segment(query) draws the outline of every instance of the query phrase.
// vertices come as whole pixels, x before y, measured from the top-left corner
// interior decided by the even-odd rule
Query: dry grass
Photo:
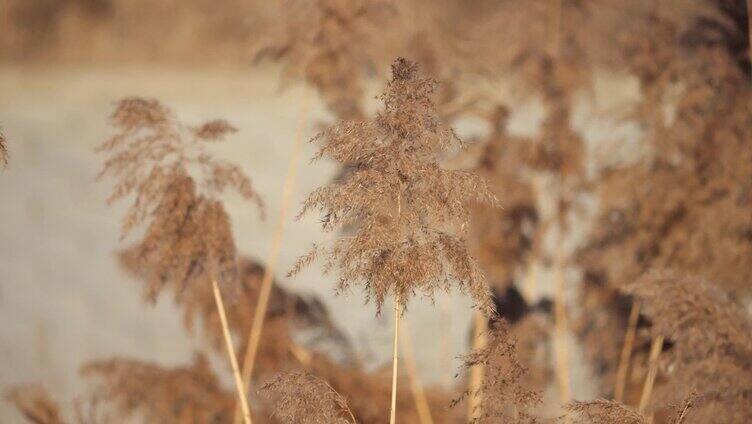
[[[92,390],[101,395],[103,400],[120,418],[135,417],[146,422],[185,423],[194,422],[229,422],[236,399],[232,393],[224,390],[218,379],[209,366],[207,359],[198,354],[191,365],[170,368],[166,368],[156,364],[125,358],[115,358],[91,363],[82,368],[82,375],[95,383]]]
[[[284,291],[274,282],[275,256],[283,243],[276,239],[266,264],[238,255],[221,195],[231,189],[262,208],[257,195],[240,167],[213,159],[209,146],[237,131],[222,119],[196,125],[183,124],[159,101],[132,97],[119,101],[111,120],[116,133],[98,149],[106,158],[101,177],[115,180],[110,202],[132,199],[122,226],[123,237],[140,234],[132,247],[122,252],[122,262],[139,280],[147,302],[168,291],[182,312],[187,330],[198,328],[206,343],[192,365],[171,368],[130,358],[97,361],[83,368],[95,391],[68,421],[50,395],[37,387],[13,390],[8,398],[28,421],[47,424],[117,422],[129,417],[149,422],[231,422],[236,400],[222,382],[229,369],[211,370],[204,355],[240,349],[251,353],[239,389],[257,379],[277,375],[263,387],[264,398],[249,392],[258,422],[383,423],[391,400],[390,422],[464,423],[466,408],[447,409],[451,397],[471,411],[472,422],[534,423],[558,416],[556,401],[544,405],[542,394],[557,382],[565,415],[553,420],[575,423],[746,423],[752,421],[752,325],[748,309],[752,276],[752,127],[748,4],[741,0],[684,0],[667,3],[637,0],[558,1],[544,0],[473,1],[291,0],[279,4],[231,3],[195,29],[195,56],[233,41],[250,48],[255,59],[270,58],[282,64],[282,80],[300,79],[314,86],[336,121],[311,140],[320,149],[313,160],[332,160],[342,168],[338,179],[310,194],[301,213],[320,213],[323,230],[339,232],[331,246],[316,246],[294,266],[291,275],[319,259],[336,278],[336,293],[360,290],[380,313],[387,299],[394,298],[395,333],[392,369],[368,371],[349,354],[339,361],[295,340],[296,330],[311,330],[346,351],[348,343],[319,301]],[[487,340],[466,357],[469,378],[444,391],[420,385],[410,360],[407,379],[398,372],[399,319],[414,297],[453,290],[469,294],[477,308],[475,342],[492,314]],[[83,31],[98,19],[100,34],[130,28],[123,19],[144,8],[142,2],[38,0],[13,4],[0,32],[0,52],[36,44],[42,57],[56,49],[53,40],[73,28]],[[601,112],[639,127],[640,158],[597,155],[579,127],[580,100],[594,93],[596,72],[627,72],[639,82],[640,100],[629,110]],[[513,100],[539,98],[546,109],[538,132],[525,137],[509,135],[514,104],[501,104],[492,88],[501,80],[513,83]],[[564,339],[571,334],[581,346],[596,400],[568,402],[579,388]],[[490,130],[470,150],[480,153],[475,164],[451,126],[457,117],[481,118]],[[369,78],[382,78],[387,63],[393,63],[376,114],[369,115],[363,98]],[[553,271],[554,299],[539,296],[537,269]],[[210,2],[193,0],[179,22],[196,19]],[[509,299],[522,278],[536,283],[526,285],[516,304]],[[494,317],[489,285],[498,293],[501,321]],[[0,164],[7,164],[7,141],[0,135]],[[42,23],[50,34],[21,28],[25,23]],[[443,166],[459,154],[460,170]],[[154,25],[144,17],[144,38]],[[149,17],[166,13],[151,5]],[[284,207],[277,220],[278,229],[285,223]],[[221,25],[215,40],[206,36]],[[170,43],[166,34],[152,41]]]
[[[273,415],[282,422],[291,424],[300,423],[323,424],[355,424],[356,420],[345,399],[326,382],[308,373],[302,372],[291,373],[279,375],[261,387],[261,391],[269,393],[277,398],[275,404]]]

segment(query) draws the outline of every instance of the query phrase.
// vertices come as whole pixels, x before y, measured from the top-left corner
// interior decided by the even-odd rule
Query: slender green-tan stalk
[[[479,418],[482,412],[482,395],[481,390],[483,382],[485,368],[483,364],[476,364],[470,370],[470,374],[468,390],[468,421],[471,422],[475,419]],[[481,311],[476,311],[474,317],[474,322],[473,351],[476,352],[485,348],[487,344],[487,339],[488,321]]]
[[[555,272],[555,289],[554,306],[555,332],[556,372],[561,404],[567,404],[571,399],[571,395],[569,367],[569,354],[566,343],[568,327],[566,312],[565,295],[565,289],[564,264],[563,253],[560,239],[556,249]]]
[[[752,66],[752,0],[747,0],[748,25],[748,42],[749,50],[750,66]]]
[[[252,424],[250,412],[246,396],[246,391],[241,377],[237,359],[235,353],[231,335],[227,321],[226,313],[217,281],[213,278],[212,283],[214,296],[219,315],[225,341],[232,369],[237,391],[238,399],[242,412],[242,416],[244,424]]]
[[[627,329],[621,354],[616,376],[615,389],[615,393],[614,397],[616,401],[623,402],[623,399],[630,368],[631,353],[633,348],[639,314],[640,306],[639,302],[635,301],[632,304],[628,321]]]
[[[649,356],[649,369],[644,384],[638,408],[639,413],[644,413],[649,403],[657,373],[658,359],[663,346],[664,338],[661,334],[653,339]]]
[[[394,328],[393,351],[392,383],[391,394],[390,424],[396,424],[396,404],[397,388],[398,366],[398,349],[400,325],[400,302],[399,295],[395,294],[394,313]]]

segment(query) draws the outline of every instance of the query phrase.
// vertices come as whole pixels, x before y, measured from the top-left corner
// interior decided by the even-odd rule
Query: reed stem
[[[748,27],[748,44],[749,50],[748,52],[750,61],[750,65],[752,68],[752,0],[747,0]]]
[[[393,352],[392,388],[391,397],[390,424],[396,424],[396,403],[397,387],[398,365],[398,348],[400,325],[400,299],[399,294],[395,294],[394,315],[394,329]]]
[[[220,318],[222,329],[234,377],[239,403],[242,411],[243,421],[246,424],[252,424],[250,409],[247,402],[246,391],[240,373],[227,320],[226,314],[222,298],[217,281],[214,278],[212,281],[214,297]]]
[[[649,366],[648,373],[645,380],[641,397],[639,404],[638,411],[643,414],[649,403],[657,373],[658,359],[663,346],[664,338],[661,334],[653,339],[649,356]]]
[[[555,337],[556,366],[557,370],[557,380],[561,404],[567,404],[571,399],[570,379],[569,368],[569,356],[566,344],[566,339],[568,326],[566,313],[565,294],[565,283],[563,257],[563,253],[560,239],[556,249],[555,272],[555,297],[554,301]]]
[[[480,417],[482,410],[482,394],[481,390],[485,371],[483,364],[476,364],[470,370],[468,408],[468,421],[471,422]],[[487,319],[482,312],[476,310],[474,317],[474,324],[473,351],[476,352],[486,347],[487,341],[487,334],[488,324]]]
[[[629,373],[631,356],[636,332],[636,328],[639,316],[640,304],[636,301],[632,303],[628,321],[628,325],[617,371],[615,386],[615,400],[622,403]]]

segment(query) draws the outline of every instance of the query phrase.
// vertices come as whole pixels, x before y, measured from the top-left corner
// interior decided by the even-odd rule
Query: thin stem
[[[555,302],[554,307],[555,311],[555,342],[557,377],[560,399],[562,404],[568,403],[571,399],[568,350],[566,344],[566,338],[568,325],[566,316],[565,293],[565,281],[563,269],[563,253],[560,239],[556,250],[555,271]]]
[[[263,276],[258,300],[254,314],[252,325],[249,331],[248,342],[244,356],[242,372],[242,380],[245,386],[249,388],[257,354],[261,335],[264,324],[272,287],[274,273],[277,263],[284,233],[285,221],[286,216],[294,189],[297,171],[298,159],[300,154],[302,134],[307,121],[308,105],[308,95],[304,91],[299,119],[287,173],[282,190],[282,199],[271,247],[266,263],[266,267]],[[240,414],[236,408],[234,419],[235,424],[240,424]]]
[[[648,373],[645,380],[641,397],[639,404],[638,411],[643,414],[649,403],[657,373],[658,359],[663,346],[664,338],[661,334],[653,339],[649,356],[649,366]]]
[[[245,387],[241,378],[238,365],[228,324],[225,310],[222,298],[217,281],[213,278],[212,283],[214,296],[220,319],[224,337],[232,369],[237,391],[238,399],[242,410],[243,420],[245,424],[251,424],[252,422],[249,408],[246,397]]]
[[[480,417],[482,410],[482,396],[481,389],[485,370],[483,364],[476,364],[470,369],[468,409],[468,421],[470,422]],[[486,347],[487,341],[487,330],[488,324],[487,319],[481,312],[476,310],[474,316],[474,324],[473,351],[476,352]]]
[[[412,346],[410,333],[407,326],[407,320],[402,324],[403,328],[403,334],[400,340],[401,346],[405,361],[405,364],[413,396],[418,414],[420,424],[433,424],[433,420],[431,414],[430,409],[417,369],[416,363]]]
[[[392,383],[391,401],[390,420],[390,424],[396,424],[396,405],[397,385],[398,363],[398,345],[400,325],[400,299],[399,294],[395,294],[394,315],[394,329],[393,352],[393,360]]]
[[[625,334],[624,342],[617,371],[615,386],[615,400],[622,403],[630,367],[630,363],[639,315],[640,303],[636,301],[632,303],[628,323],[627,330]]]
[[[352,421],[351,420],[352,424],[357,424],[357,421],[352,411],[347,404],[343,404],[345,405],[342,405]],[[340,398],[344,398],[341,394],[334,389],[329,383],[323,380],[322,380],[326,386]]]
[[[310,366],[312,359],[312,354],[306,349],[295,342],[291,342],[289,347],[292,354],[300,363],[306,367]]]
[[[749,52],[750,64],[752,67],[752,0],[747,0],[748,27],[748,44]]]

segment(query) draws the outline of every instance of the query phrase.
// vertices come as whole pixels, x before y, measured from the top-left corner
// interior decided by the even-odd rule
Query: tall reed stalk
[[[482,388],[485,368],[483,363],[479,363],[471,367],[468,388],[468,421],[472,422],[480,417],[482,413]],[[474,318],[473,352],[478,352],[486,348],[487,344],[487,339],[488,323],[487,319],[481,311],[475,311]]]
[[[657,372],[658,362],[659,356],[663,346],[664,338],[661,334],[653,339],[649,356],[649,369],[644,384],[638,408],[639,413],[644,413],[649,403],[652,393]]]
[[[621,353],[616,376],[614,399],[619,402],[623,402],[624,393],[629,374],[631,355],[633,347],[639,315],[640,305],[636,300],[632,304],[628,320],[628,324]]]
[[[293,148],[285,180],[283,184],[281,205],[276,224],[271,247],[267,258],[265,271],[262,278],[261,287],[252,325],[249,331],[248,342],[244,356],[242,372],[242,380],[244,387],[249,388],[264,324],[272,287],[273,279],[284,234],[285,221],[294,189],[301,147],[302,134],[306,125],[309,105],[308,96],[304,90],[297,128],[293,144]],[[234,423],[239,424],[240,420],[240,412],[236,409]]]
[[[554,274],[555,291],[554,304],[555,332],[556,372],[560,400],[562,404],[568,403],[571,399],[571,395],[569,365],[569,354],[566,343],[568,327],[566,312],[565,289],[564,264],[562,242],[560,232],[560,239],[557,245]]]
[[[747,3],[748,31],[748,46],[749,50],[748,52],[750,60],[750,65],[752,68],[752,0],[747,0],[746,5]]]
[[[235,353],[231,335],[227,321],[226,313],[220,291],[216,279],[212,279],[213,292],[220,319],[224,338],[234,377],[239,403],[242,410],[242,416],[244,424],[252,424],[250,409],[247,402],[245,387],[241,377],[237,359]]]
[[[391,397],[390,416],[390,424],[396,424],[396,410],[397,388],[398,366],[398,346],[400,327],[400,307],[401,309],[399,294],[395,295],[394,312],[394,328],[393,351],[393,357]]]
[[[313,246],[311,251],[299,259],[288,275],[295,275],[320,257],[326,259],[325,271],[337,269],[337,292],[347,292],[355,285],[364,285],[367,300],[373,300],[379,313],[386,297],[394,296],[394,334],[390,423],[396,423],[396,407],[400,318],[411,295],[419,291],[432,298],[438,289],[445,291],[454,286],[471,296],[479,309],[490,311],[492,307],[485,279],[466,245],[464,234],[469,225],[469,210],[464,206],[471,202],[496,205],[497,201],[484,181],[468,171],[443,169],[439,160],[451,149],[465,146],[452,129],[442,123],[433,98],[436,82],[422,75],[417,64],[399,57],[392,65],[392,78],[379,98],[384,104],[375,119],[364,121],[342,121],[324,130],[312,140],[321,146],[314,159],[331,158],[351,170],[340,180],[315,190],[304,203],[301,215],[316,209],[322,214],[322,227],[326,232],[348,227],[348,235],[340,237],[328,247]]]

